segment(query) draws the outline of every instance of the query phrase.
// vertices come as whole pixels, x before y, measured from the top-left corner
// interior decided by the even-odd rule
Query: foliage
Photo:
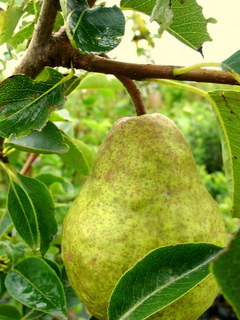
[[[102,74],[78,72],[75,76],[71,70],[66,76],[61,69],[46,68],[33,80],[27,75],[17,75],[4,79],[4,73],[1,74],[0,93],[0,192],[1,216],[0,235],[0,319],[63,319],[73,311],[87,317],[86,312],[70,286],[61,258],[61,228],[64,217],[73,200],[90,174],[94,156],[111,126],[119,117],[136,115],[134,105],[120,81]],[[190,86],[183,82],[155,83],[150,80],[139,84],[147,112],[162,112],[175,122],[188,140],[204,183],[215,200],[219,203],[229,235],[229,250],[215,254],[208,259],[208,246],[200,246],[194,252],[206,252],[200,257],[204,262],[204,274],[193,283],[186,277],[186,287],[193,286],[209,273],[209,264],[223,292],[240,318],[240,300],[236,298],[239,287],[237,272],[239,268],[239,233],[232,241],[232,235],[238,230],[240,213],[239,163],[239,89],[197,84]],[[201,52],[203,43],[211,39],[206,26],[215,19],[205,19],[201,8],[195,0],[181,1],[157,1],[121,0],[121,7],[90,6],[86,0],[62,0],[53,28],[56,33],[64,23],[72,45],[80,51],[89,55],[106,53],[116,47],[124,35],[125,20],[122,9],[133,10],[134,32],[133,41],[137,42],[141,38],[147,39],[150,46],[154,46],[153,36],[147,29],[140,11],[159,23],[159,34],[165,30],[191,48]],[[6,66],[6,61],[16,58],[26,51],[44,1],[30,0],[0,1],[0,44],[5,46],[4,58],[0,60],[2,71]],[[218,66],[239,80],[239,51]],[[116,296],[122,293],[121,285],[137,272],[139,265],[124,277],[116,288]],[[200,262],[190,256],[187,261],[191,269],[200,268]],[[180,294],[171,296],[169,301],[161,300],[161,308],[179,298]],[[115,305],[110,311],[118,312],[118,302],[114,296],[111,302]],[[150,54],[151,50],[138,49],[138,54]],[[162,249],[151,253],[158,256],[164,255]],[[189,247],[183,245],[180,250],[188,252]],[[141,316],[135,319],[143,319],[153,311]],[[189,6],[192,13],[189,21]],[[188,270],[183,266],[182,274]],[[227,270],[223,277],[221,270]]]

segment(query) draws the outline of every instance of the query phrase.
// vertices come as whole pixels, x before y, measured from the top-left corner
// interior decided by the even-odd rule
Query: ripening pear
[[[208,243],[224,247],[226,243],[226,231],[218,205],[211,197],[200,178],[190,147],[182,134],[173,122],[165,116],[157,113],[133,117],[125,117],[118,120],[112,127],[98,153],[93,166],[92,173],[72,205],[64,221],[62,239],[63,257],[69,279],[71,284],[79,298],[93,316],[100,320],[106,320],[110,296],[120,277],[138,261],[151,251],[156,248],[168,245],[184,243]],[[211,305],[218,291],[214,278],[211,274],[190,291],[172,304],[147,319],[149,320],[195,320]]]

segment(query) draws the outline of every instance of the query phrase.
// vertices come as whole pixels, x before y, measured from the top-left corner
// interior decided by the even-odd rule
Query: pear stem
[[[138,87],[135,82],[131,79],[127,77],[121,75],[117,75],[116,73],[115,77],[123,84],[130,96],[132,100],[135,107],[136,113],[138,117],[147,113],[145,107],[140,91]],[[106,54],[102,54],[101,56],[111,60]]]
[[[127,90],[134,104],[136,111],[137,116],[143,115],[146,114],[146,111],[144,103],[139,89],[135,82],[131,79],[123,76],[116,75],[116,77],[120,80]]]

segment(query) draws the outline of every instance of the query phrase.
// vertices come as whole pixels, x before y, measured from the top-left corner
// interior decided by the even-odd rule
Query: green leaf
[[[45,185],[36,179],[28,177],[18,174],[19,184],[12,180],[9,191],[7,204],[9,213],[16,229],[19,234],[28,245],[35,251],[40,249],[41,254],[44,255],[48,249],[53,237],[57,231],[57,223],[54,216],[54,204],[49,191]]]
[[[239,50],[236,52],[228,58],[221,63],[221,66],[222,70],[226,71],[230,71],[237,80],[239,83],[240,81],[240,50]]]
[[[8,274],[5,281],[8,291],[13,298],[19,301],[23,304],[31,308],[48,313],[55,317],[63,319],[67,319],[66,301],[62,285],[59,278],[55,272],[43,259],[36,257],[31,257],[24,260],[15,266]]]
[[[52,174],[50,173],[44,173],[46,174],[41,174],[35,177],[37,179],[46,185],[48,189],[51,188],[51,185],[56,183],[60,183],[66,191],[68,193],[73,193],[73,188],[72,184],[63,178]]]
[[[12,35],[23,13],[23,5],[19,6],[13,5],[12,4],[5,10],[1,10],[0,13],[0,45],[8,41],[8,40]]]
[[[122,84],[119,80],[114,77],[115,78],[109,78],[107,75],[98,73],[90,73],[82,80],[78,88],[81,89],[122,89],[124,88]]]
[[[125,20],[122,11],[116,6],[111,7],[95,6],[93,8],[89,8],[87,2],[84,0],[75,1],[71,0],[66,1],[62,0],[61,3],[62,10],[67,24],[67,31],[69,38],[73,45],[82,51],[91,54],[100,54],[105,53],[115,48],[120,43],[125,30]]]
[[[229,302],[232,306],[238,318],[240,318],[240,301],[239,297],[240,287],[240,278],[239,274],[240,266],[240,232],[238,232],[227,248],[222,252],[216,260],[212,263],[211,268],[213,273],[224,296]]]
[[[172,24],[169,15],[169,11],[166,13],[162,12],[164,9],[163,4],[166,10],[166,3],[159,0],[150,0],[146,1],[132,0],[121,0],[121,6],[126,9],[131,9],[139,11],[144,13],[148,15],[153,19],[161,23],[165,19],[165,23],[171,23],[167,30],[171,34],[186,45],[193,49],[201,52],[201,49],[204,42],[212,40],[208,33],[207,28],[207,24],[210,22],[215,24],[216,20],[212,18],[206,19],[205,18],[202,13],[202,7],[194,0],[182,1],[176,0],[172,0],[170,8],[174,16]],[[160,32],[161,34],[162,30],[164,26],[161,26]]]
[[[61,81],[63,76],[57,71],[51,68],[45,68],[43,72],[34,80],[24,75],[16,75],[6,79],[0,83],[0,135],[5,138],[9,136],[11,133],[15,133],[16,138],[28,135],[33,130],[42,130],[49,118],[51,114],[55,109],[63,104],[65,100],[64,94],[65,86]]]
[[[59,155],[62,160],[68,165],[78,172],[85,175],[89,175],[93,160],[93,153],[92,151],[86,144],[79,140],[74,139],[70,139],[67,135],[64,135],[64,139],[69,148],[69,150],[66,154]]]
[[[24,244],[21,242],[14,244],[10,243],[6,241],[0,241],[0,255],[6,255],[9,260],[9,266],[18,261],[18,259],[23,258],[24,256]]]
[[[34,30],[34,21],[32,21],[27,23],[26,23],[21,27],[19,31],[12,35],[13,36],[9,39],[8,44],[14,48],[17,49],[18,45],[23,43],[25,40],[29,40],[31,37]]]
[[[159,34],[162,34],[163,31],[169,27],[173,21],[174,17],[173,10],[172,12],[170,1],[168,0],[157,0],[156,4],[155,5],[151,14],[151,20],[154,21],[158,22],[160,25]]]
[[[170,246],[159,248],[148,254],[131,269],[125,273],[118,283],[114,290],[110,301],[109,314],[109,320],[123,319],[140,320],[144,319],[165,307],[181,297],[209,275],[209,264],[214,257],[223,249],[210,244],[179,244],[181,245]]]
[[[65,143],[62,136],[61,132],[56,125],[51,122],[47,122],[46,126],[40,131],[33,131],[27,136],[16,139],[14,134],[10,136],[8,140],[4,144],[4,146],[10,146],[18,150],[40,154],[62,153],[66,153],[69,149]]]
[[[234,216],[240,218],[240,187],[239,183],[240,179],[240,154],[239,143],[240,135],[239,131],[240,109],[240,91],[222,90],[217,90],[209,93],[210,96],[213,100],[213,105],[217,120],[218,127],[220,134],[222,143],[223,159],[225,171],[226,176],[228,185],[228,190],[233,203],[233,212]]]
[[[6,232],[11,225],[12,223],[11,219],[8,213],[6,212],[1,216],[0,221],[0,237]]]
[[[19,320],[21,319],[21,315],[18,309],[14,306],[7,304],[1,304],[0,307],[0,320]]]

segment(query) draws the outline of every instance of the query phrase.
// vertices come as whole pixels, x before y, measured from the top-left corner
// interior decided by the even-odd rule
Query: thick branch
[[[15,74],[20,73],[28,75],[31,77],[33,74],[37,74],[41,72],[41,70],[45,67],[45,63],[44,58],[46,55],[46,51],[48,51],[50,42],[52,37],[52,33],[55,21],[57,14],[58,9],[59,11],[59,0],[44,0],[42,5],[40,15],[32,39],[24,57],[14,72]]]
[[[59,66],[70,68],[72,62],[74,67],[77,69],[83,69],[89,71],[115,75],[118,76],[122,76],[136,80],[141,80],[149,78],[165,79],[169,79],[183,81],[205,82],[214,83],[236,85],[240,84],[232,77],[230,73],[224,71],[212,69],[205,69],[203,68],[194,70],[181,75],[175,76],[173,74],[173,70],[176,66],[168,66],[145,64],[138,64],[121,62],[113,60],[110,60],[104,57],[93,55],[85,55],[71,47],[66,34],[62,29],[59,32],[55,34],[50,45],[47,65],[52,67]]]
[[[184,74],[176,76],[173,75],[173,70],[176,66],[168,66],[145,64],[126,63],[108,59],[104,57],[93,55],[84,55],[72,47],[63,28],[53,35],[49,44],[43,52],[36,50],[29,50],[28,54],[25,58],[25,65],[17,69],[14,73],[19,73],[20,69],[25,74],[33,78],[37,76],[42,71],[45,66],[71,68],[71,62],[75,69],[82,69],[87,71],[96,72],[121,76],[136,80],[141,80],[149,78],[162,79],[169,79],[183,81],[188,81],[225,84],[236,85],[240,84],[234,79],[230,73],[224,71],[212,69],[204,69],[204,68],[193,70]],[[50,2],[57,0],[47,0]]]

